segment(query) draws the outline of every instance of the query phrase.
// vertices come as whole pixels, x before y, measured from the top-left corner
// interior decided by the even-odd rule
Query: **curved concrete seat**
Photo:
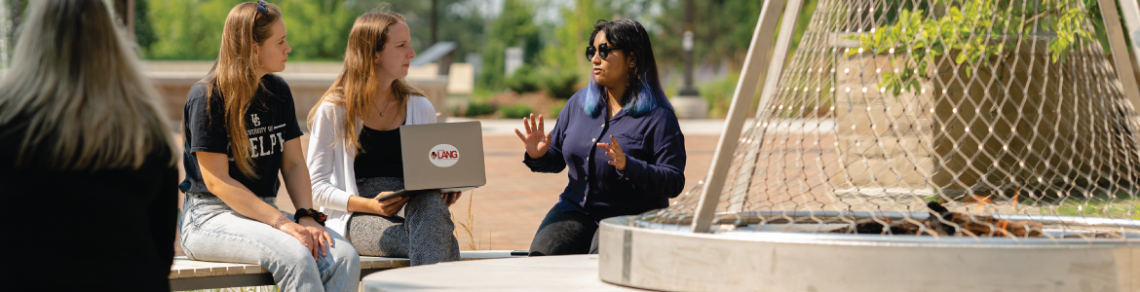
[[[371,274],[362,280],[363,291],[384,291],[388,292],[407,291],[549,291],[557,292],[574,291],[607,292],[646,291],[639,289],[630,288],[604,283],[598,277],[598,255],[571,255],[518,258],[468,262],[454,262],[400,269]]]
[[[274,285],[272,277],[268,272],[259,265],[194,261],[184,256],[176,257],[169,277],[173,291],[236,287]],[[375,257],[361,256],[361,276],[384,270],[406,267],[410,266],[410,261],[405,258]],[[493,251],[461,251],[461,261],[522,257],[526,254],[507,250],[497,250]]]

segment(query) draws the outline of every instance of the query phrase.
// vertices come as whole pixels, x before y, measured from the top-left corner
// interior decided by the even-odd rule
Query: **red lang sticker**
[[[460,157],[459,151],[453,146],[449,144],[439,144],[432,148],[429,154],[429,161],[435,166],[443,168],[450,167],[457,163]]]

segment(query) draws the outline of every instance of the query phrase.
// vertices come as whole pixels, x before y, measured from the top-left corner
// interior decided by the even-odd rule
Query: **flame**
[[[1011,205],[1012,206],[1014,211],[1016,212],[1017,211],[1017,207],[1020,190],[1020,186],[1016,184],[1015,189],[1015,191],[1012,198]]]

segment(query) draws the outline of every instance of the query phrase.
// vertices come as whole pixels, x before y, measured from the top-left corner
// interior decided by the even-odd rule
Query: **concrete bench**
[[[235,287],[273,285],[275,284],[271,275],[259,265],[194,261],[183,256],[175,258],[169,278],[172,290],[177,291]],[[379,271],[410,266],[409,260],[405,258],[371,257],[361,256],[361,277]],[[498,251],[461,251],[461,261],[506,258],[525,257],[527,252],[523,251],[496,250]]]

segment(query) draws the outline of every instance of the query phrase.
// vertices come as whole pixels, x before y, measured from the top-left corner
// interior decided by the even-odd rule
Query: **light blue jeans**
[[[328,230],[334,241],[327,254],[315,260],[307,249],[295,238],[266,224],[242,216],[213,195],[186,194],[180,226],[181,246],[184,253],[192,260],[235,263],[258,264],[270,272],[281,291],[357,291],[359,287],[360,260],[353,246],[339,234]],[[267,203],[276,207],[275,198],[261,198]],[[282,212],[292,220],[292,214]]]

